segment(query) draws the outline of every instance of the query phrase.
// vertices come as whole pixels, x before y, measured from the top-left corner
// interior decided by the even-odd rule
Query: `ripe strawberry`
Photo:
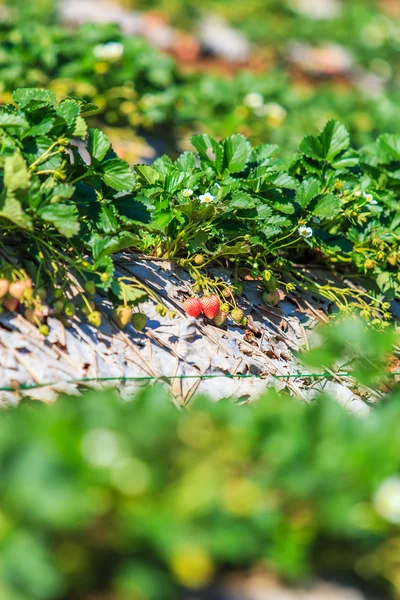
[[[242,310],[238,308],[235,308],[231,313],[231,317],[234,322],[238,324],[241,324],[242,320],[244,315]]]
[[[9,288],[9,281],[6,279],[2,278],[1,280],[0,278],[0,299],[4,297],[7,293]]]
[[[203,310],[203,306],[201,301],[197,298],[192,297],[192,298],[187,299],[183,304],[183,308],[184,310],[189,316],[197,318],[201,313]]]
[[[202,298],[201,301],[203,312],[206,317],[210,319],[214,318],[218,312],[220,308],[220,303],[219,298],[215,295],[210,295]]]
[[[6,297],[3,301],[3,305],[5,309],[11,312],[13,312],[17,311],[19,306],[19,302],[20,301],[15,298],[11,297]]]
[[[134,313],[132,316],[132,324],[134,328],[138,331],[142,331],[146,325],[147,321],[147,316],[143,313]]]
[[[213,319],[213,323],[217,326],[221,326],[226,320],[228,316],[228,313],[220,310],[219,309],[216,315]]]

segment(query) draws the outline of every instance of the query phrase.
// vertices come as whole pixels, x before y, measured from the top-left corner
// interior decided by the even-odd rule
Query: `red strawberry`
[[[183,303],[183,308],[186,313],[190,316],[195,318],[199,316],[203,310],[203,306],[201,302],[198,298],[193,297],[188,299]]]
[[[215,317],[218,312],[220,307],[220,303],[219,298],[215,295],[210,295],[202,298],[201,302],[204,314],[207,318],[212,319]]]

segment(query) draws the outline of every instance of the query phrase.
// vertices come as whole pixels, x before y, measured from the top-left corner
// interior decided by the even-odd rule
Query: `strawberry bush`
[[[330,299],[345,312],[356,307],[367,321],[372,317],[377,324],[390,316],[388,302],[399,295],[398,244],[399,229],[397,190],[398,137],[386,134],[357,152],[352,148],[346,127],[331,120],[317,137],[305,136],[295,156],[283,157],[276,145],[253,146],[239,133],[219,142],[207,134],[192,136],[192,143],[198,154],[186,151],[175,162],[165,156],[148,165],[136,165],[134,169],[116,156],[105,134],[98,129],[87,129],[85,118],[95,107],[73,97],[57,104],[51,91],[21,88],[13,93],[14,104],[0,109],[2,184],[0,211],[2,235],[2,280],[26,282],[27,290],[23,297],[26,308],[34,311],[35,321],[43,319],[42,298],[49,286],[58,312],[74,312],[68,295],[73,276],[82,288],[82,306],[93,324],[99,324],[102,316],[96,311],[91,298],[96,291],[107,294],[116,307],[135,304],[147,295],[136,282],[116,278],[112,255],[125,248],[178,261],[190,270],[199,292],[218,293],[218,283],[208,280],[207,268],[211,263],[229,266],[235,278],[235,292],[240,294],[240,279],[246,275],[260,281],[266,290],[268,303],[275,303],[272,293],[282,289],[304,288]],[[344,285],[318,284],[300,265],[322,266],[342,280]],[[22,298],[13,296],[13,309]],[[10,294],[3,296],[6,309]]]

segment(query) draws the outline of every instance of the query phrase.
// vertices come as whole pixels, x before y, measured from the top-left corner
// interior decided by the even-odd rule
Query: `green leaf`
[[[149,296],[143,289],[114,280],[111,285],[111,290],[114,295],[119,299],[126,302],[136,304],[145,300]]]
[[[224,168],[228,169],[229,173],[234,173],[243,171],[249,160],[252,151],[250,143],[245,137],[240,134],[236,134],[223,141],[224,156],[223,161]]]
[[[150,166],[146,165],[142,165],[138,164],[140,165],[135,165],[135,170],[141,180],[145,181],[147,184],[152,185],[159,180],[160,175],[155,169]]]
[[[134,173],[127,163],[121,159],[115,158],[102,163],[98,171],[104,182],[112,188],[118,191],[131,191],[135,184],[135,177]]]
[[[255,207],[255,202],[251,195],[241,191],[237,191],[232,194],[232,199],[228,203],[228,207],[236,209],[246,209]]]
[[[75,125],[77,118],[80,114],[80,104],[76,100],[70,99],[62,100],[56,110],[58,116],[65,120],[69,127],[71,127]]]
[[[102,237],[96,234],[91,238],[90,243],[95,261],[98,261],[105,257],[116,253],[128,248],[139,246],[140,239],[137,235],[127,232],[123,232],[117,236],[110,236]]]
[[[302,153],[311,158],[320,161],[325,161],[332,162],[337,155],[348,148],[350,142],[349,133],[343,125],[336,121],[329,121],[318,137],[308,136],[305,137],[300,144],[299,148]]]
[[[196,157],[194,153],[192,152],[187,151],[183,153],[179,156],[179,157],[175,162],[175,164],[180,170],[187,171],[194,169],[196,166]]]
[[[325,158],[330,162],[341,152],[348,148],[350,141],[349,134],[346,128],[340,123],[336,121],[329,121],[326,125],[319,137]]]
[[[71,238],[79,232],[80,227],[78,219],[78,214],[75,206],[66,204],[50,204],[39,211],[40,216],[44,221],[51,222],[61,234],[68,238]]]
[[[90,155],[98,161],[102,161],[106,155],[111,146],[111,144],[108,139],[105,133],[98,129],[90,128],[88,132],[88,139],[87,148]]]
[[[19,108],[24,108],[29,105],[30,101],[35,101],[41,103],[54,107],[56,103],[56,98],[53,92],[49,90],[36,88],[19,88],[13,92],[12,97],[13,101],[19,105]]]
[[[32,224],[30,218],[24,212],[21,203],[11,194],[4,199],[3,204],[0,200],[0,217],[4,218],[12,222],[21,228],[28,229],[32,230]]]
[[[340,210],[341,205],[340,200],[337,196],[330,194],[326,194],[319,199],[313,211],[314,215],[321,218],[325,218],[329,219],[334,217]]]
[[[29,128],[29,124],[25,117],[15,112],[10,112],[3,107],[0,111],[0,127],[6,128],[7,127],[21,127],[25,129]]]
[[[294,179],[286,173],[280,173],[269,181],[271,181],[275,186],[280,188],[295,189],[296,185],[296,183]]]
[[[19,152],[15,152],[13,155],[6,157],[4,164],[4,184],[8,192],[13,192],[17,190],[24,190],[28,188],[30,183],[30,174],[26,164],[22,156]]]
[[[75,123],[75,127],[72,133],[73,136],[83,139],[86,137],[88,129],[87,124],[85,120],[82,116],[78,116]]]
[[[394,160],[400,160],[400,136],[392,134],[384,134],[379,137],[378,142],[381,149],[386,153]]]
[[[306,179],[301,183],[296,192],[295,200],[304,210],[308,206],[311,201],[319,195],[320,191],[320,185],[317,179]]]
[[[211,166],[219,173],[222,167],[222,161],[223,153],[221,145],[217,141],[207,134],[200,134],[191,136],[191,143],[198,151],[201,162]]]

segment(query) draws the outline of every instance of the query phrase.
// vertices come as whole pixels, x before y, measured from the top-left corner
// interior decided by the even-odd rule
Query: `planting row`
[[[351,148],[348,131],[339,122],[329,122],[318,136],[304,138],[295,157],[284,157],[275,145],[253,146],[239,133],[219,142],[207,135],[196,135],[191,139],[196,152],[184,152],[175,162],[165,156],[148,165],[136,165],[133,169],[115,154],[105,134],[99,129],[87,129],[84,118],[94,107],[74,98],[57,104],[51,91],[21,88],[13,93],[14,104],[0,109],[2,180],[0,202],[2,300],[4,308],[17,308],[21,300],[36,322],[45,319],[49,302],[57,313],[69,317],[75,309],[71,299],[71,288],[81,290],[77,301],[94,325],[102,320],[92,300],[96,292],[108,295],[116,308],[137,305],[150,291],[133,279],[115,277],[112,254],[128,249],[151,256],[178,261],[194,278],[193,294],[215,295],[233,311],[235,307],[235,293],[240,295],[242,278],[256,279],[266,292],[265,301],[273,305],[297,287],[329,298],[345,313],[355,307],[364,318],[378,324],[390,318],[389,301],[398,296],[400,287],[398,242],[400,230],[398,191],[399,138],[387,134],[357,152]],[[230,268],[235,282],[232,288],[208,275],[207,266],[219,264]],[[302,265],[323,267],[343,283],[318,284]],[[77,137],[84,140],[91,160],[84,162],[76,144]]]

